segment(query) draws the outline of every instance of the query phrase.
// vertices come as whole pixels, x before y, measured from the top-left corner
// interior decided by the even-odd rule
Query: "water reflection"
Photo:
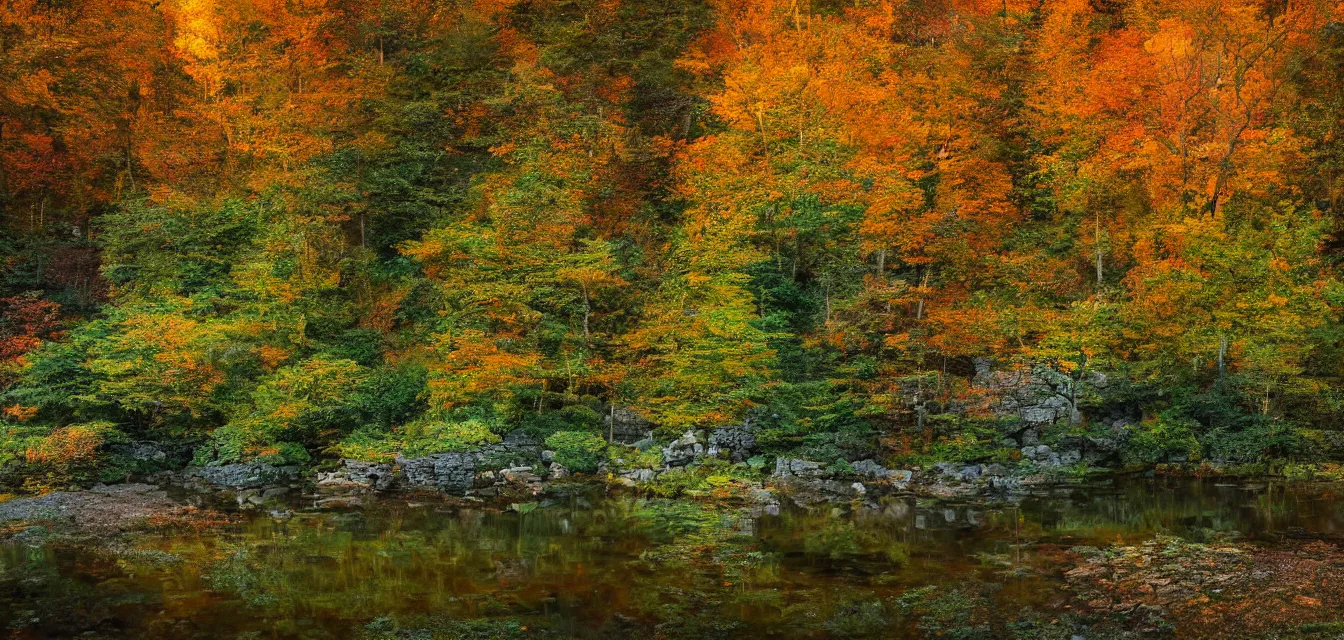
[[[649,632],[667,637],[772,637],[917,636],[944,622],[981,630],[1004,628],[996,616],[1035,610],[1049,613],[1063,601],[1050,554],[1062,546],[1141,540],[1163,532],[1194,539],[1240,536],[1269,541],[1285,535],[1336,536],[1344,518],[1335,487],[1240,486],[1203,481],[1140,479],[1103,485],[1063,488],[1002,503],[926,503],[902,498],[810,512],[787,508],[726,508],[680,501],[574,497],[526,513],[385,501],[345,513],[293,511],[292,517],[255,516],[223,529],[146,534],[115,550],[57,544],[35,547],[12,541],[0,547],[0,613],[15,637],[318,638],[403,637],[409,628],[449,630],[441,637],[535,637],[628,637]],[[936,603],[948,620],[900,615],[912,594]]]

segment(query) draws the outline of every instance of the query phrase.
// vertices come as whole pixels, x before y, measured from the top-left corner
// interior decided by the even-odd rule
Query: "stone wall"
[[[189,468],[184,475],[189,479],[198,480],[217,487],[229,489],[243,489],[267,487],[287,484],[298,479],[301,469],[296,466],[277,466],[255,461],[251,462]]]

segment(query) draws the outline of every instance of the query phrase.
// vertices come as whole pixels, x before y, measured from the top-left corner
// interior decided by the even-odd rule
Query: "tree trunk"
[[[1225,335],[1221,335],[1220,339],[1217,364],[1218,368],[1218,378],[1220,382],[1224,378],[1226,371],[1226,356],[1229,345],[1228,337]]]
[[[1095,248],[1096,257],[1095,261],[1096,279],[1098,287],[1102,286],[1104,277],[1101,219],[1100,212],[1096,216],[1095,236],[1096,250]]]
[[[590,344],[590,317],[591,313],[590,304],[590,296],[586,284],[583,288],[584,306],[583,326],[585,345]]]

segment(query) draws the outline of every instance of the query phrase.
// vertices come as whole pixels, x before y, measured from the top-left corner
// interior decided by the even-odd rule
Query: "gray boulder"
[[[1068,450],[1062,451],[1059,454],[1059,465],[1064,466],[1072,465],[1078,463],[1082,458],[1082,452],[1076,449],[1072,449]]]
[[[705,454],[707,450],[703,438],[693,430],[688,430],[679,438],[670,443],[661,450],[664,463],[667,467],[677,467],[687,465]]]
[[[850,465],[854,472],[860,475],[875,478],[887,478],[893,471],[870,459],[866,459],[850,463]]]
[[[1024,447],[1020,450],[1025,458],[1044,468],[1051,468],[1076,464],[1083,459],[1082,451],[1078,448],[1072,447],[1056,451],[1047,445],[1032,446]]]
[[[808,479],[793,477],[781,482],[782,493],[796,504],[806,507],[822,503],[836,503],[847,502],[865,497],[868,493],[868,489],[863,483],[828,479]]]
[[[776,460],[776,466],[773,475],[777,478],[819,478],[826,474],[824,467],[818,462],[789,458],[780,458]]]
[[[216,487],[236,490],[241,489],[258,488],[286,484],[298,479],[300,471],[298,466],[277,466],[254,461],[253,462],[195,467],[187,470],[187,476],[195,478]]]
[[[711,431],[708,437],[708,448],[707,453],[710,457],[726,454],[735,462],[741,462],[752,456],[756,450],[756,442],[755,431],[748,423],[740,426],[727,426],[717,428]]]
[[[653,480],[659,475],[656,470],[648,468],[639,468],[625,471],[620,474],[620,477],[625,478],[638,483],[645,483]]]
[[[126,458],[134,462],[142,463],[159,464],[166,462],[169,456],[157,443],[142,441],[134,442],[119,442],[108,445],[108,453]]]
[[[945,477],[956,481],[967,482],[977,479],[982,475],[982,469],[980,465],[976,464],[965,464],[945,462],[935,464],[933,468],[937,475]]]
[[[612,441],[624,444],[634,443],[649,437],[652,432],[656,429],[657,425],[641,417],[630,409],[619,407],[607,408],[604,418],[604,428],[611,437]]]
[[[906,470],[897,470],[889,469],[870,459],[850,463],[851,468],[859,475],[869,478],[888,481],[897,485],[904,485],[910,482],[913,476],[913,472]]]
[[[992,409],[999,415],[1005,417],[1015,416],[1028,426],[1044,426],[1064,421],[1076,424],[1081,418],[1076,401],[1079,392],[1078,383],[1066,374],[1040,363],[1031,366],[1004,371],[992,371],[988,360],[976,360],[975,385],[988,390]],[[1024,438],[1023,444],[1035,444]]]

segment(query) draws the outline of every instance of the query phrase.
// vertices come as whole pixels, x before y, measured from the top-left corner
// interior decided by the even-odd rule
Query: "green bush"
[[[311,457],[307,450],[300,444],[289,442],[284,442],[276,445],[274,453],[258,457],[257,461],[278,465],[294,464],[299,465],[309,462]]]
[[[1318,470],[1316,465],[1307,463],[1302,464],[1292,463],[1287,463],[1282,468],[1281,473],[1286,479],[1294,481],[1309,481],[1316,477]]]
[[[595,433],[580,431],[559,431],[546,438],[546,446],[555,452],[555,462],[574,472],[591,473],[596,471],[600,462],[605,459],[607,444],[604,439]]]
[[[409,457],[416,457],[452,451],[464,451],[499,442],[501,437],[494,433],[486,422],[476,419],[470,419],[457,421],[422,419],[403,426],[391,432],[380,431],[373,428],[359,429],[349,435],[334,448],[341,457],[370,461],[391,460],[399,453]]]
[[[603,417],[593,407],[583,404],[571,404],[556,410],[530,414],[525,417],[522,423],[522,428],[535,435],[544,438],[563,431],[586,432],[596,432],[601,430],[603,426]]]
[[[663,498],[676,498],[681,496],[709,490],[711,486],[705,476],[695,473],[693,469],[681,468],[674,468],[660,474],[643,488],[654,495]]]
[[[1192,460],[1198,457],[1201,447],[1195,433],[1198,423],[1188,419],[1176,418],[1164,414],[1157,419],[1140,424],[1127,443],[1122,456],[1126,463],[1147,465],[1179,459]]]
[[[1306,448],[1305,439],[1291,424],[1256,416],[1262,419],[1244,420],[1239,428],[1225,428],[1215,429],[1206,434],[1203,439],[1210,458],[1221,461],[1246,463],[1295,455]]]

